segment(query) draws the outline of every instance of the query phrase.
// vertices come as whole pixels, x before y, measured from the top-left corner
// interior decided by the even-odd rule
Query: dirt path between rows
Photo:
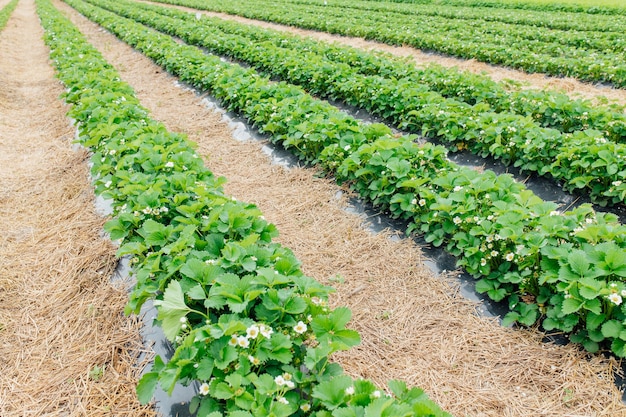
[[[155,415],[151,409],[139,405],[134,390],[138,376],[135,364],[140,348],[137,320],[123,317],[122,311],[127,299],[126,291],[111,287],[108,278],[116,264],[113,245],[102,237],[103,219],[94,212],[93,193],[88,184],[87,152],[74,152],[71,147],[74,131],[65,115],[67,109],[57,97],[63,90],[48,62],[48,51],[42,40],[43,33],[36,15],[33,0],[21,0],[0,37],[0,416],[127,416],[134,417]]]
[[[574,98],[588,99],[598,103],[598,97],[603,97],[614,103],[626,105],[626,90],[612,88],[607,86],[584,83],[570,77],[554,77],[539,73],[531,74],[521,71],[485,63],[474,60],[461,59],[423,51],[407,46],[398,47],[354,37],[349,37],[273,23],[222,13],[201,11],[206,15],[294,34],[332,43],[332,42],[370,51],[383,51],[399,57],[409,58],[419,67],[431,64],[437,64],[447,67],[453,67],[479,74],[484,74],[496,81],[511,80],[523,83],[524,88],[530,88],[554,90],[564,92]],[[158,3],[152,3],[161,6],[173,7],[192,12],[198,12],[198,10],[189,8]]]
[[[424,388],[431,397],[456,416],[626,416],[626,407],[620,403],[620,394],[612,383],[611,369],[616,363],[595,357],[590,359],[573,346],[560,347],[541,343],[539,335],[529,331],[516,331],[499,326],[496,321],[477,317],[474,305],[459,296],[453,285],[434,275],[422,264],[424,258],[416,244],[410,240],[392,241],[386,233],[374,235],[361,226],[362,219],[345,211],[345,199],[337,197],[338,187],[328,180],[317,178],[311,169],[286,169],[272,163],[261,151],[261,143],[236,141],[220,114],[206,108],[198,95],[174,86],[174,80],[146,58],[56,0],[54,4],[63,10],[105,57],[134,88],[143,105],[149,108],[154,118],[166,124],[170,130],[186,133],[198,146],[210,169],[228,179],[226,191],[240,200],[256,203],[268,220],[276,224],[280,232],[280,242],[291,248],[302,262],[306,273],[338,288],[332,303],[351,307],[353,314],[351,325],[364,337],[362,345],[336,358],[351,375],[370,378],[382,385],[389,379],[401,379]]]

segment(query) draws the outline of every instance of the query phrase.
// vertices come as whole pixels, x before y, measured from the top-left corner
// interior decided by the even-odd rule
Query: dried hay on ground
[[[74,133],[65,116],[66,109],[58,98],[62,90],[47,62],[48,52],[42,41],[42,33],[32,0],[21,0],[6,28],[0,35],[0,181],[0,392],[0,413],[2,417],[25,416],[152,416],[155,412],[138,404],[135,392],[139,369],[138,360],[143,351],[137,318],[126,318],[121,314],[127,298],[125,288],[114,288],[108,281],[116,264],[114,246],[102,236],[103,219],[94,212],[93,193],[88,184],[87,152],[73,152],[69,146]]]

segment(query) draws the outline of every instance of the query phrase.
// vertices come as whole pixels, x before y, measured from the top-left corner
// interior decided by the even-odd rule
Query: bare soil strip
[[[317,178],[311,169],[287,169],[270,163],[257,142],[237,142],[219,115],[203,106],[200,97],[174,86],[174,80],[149,60],[56,0],[54,4],[60,7],[135,89],[142,103],[171,130],[185,133],[199,145],[199,151],[212,171],[228,178],[227,192],[239,199],[257,204],[267,219],[277,225],[282,243],[291,248],[303,263],[305,272],[337,288],[333,304],[349,306],[353,312],[352,327],[360,332],[363,338],[362,346],[335,357],[351,375],[370,378],[382,385],[389,379],[401,379],[424,388],[431,397],[456,416],[626,416],[626,407],[620,403],[620,394],[613,385],[611,372],[616,362],[595,357],[588,358],[574,346],[555,346],[543,343],[535,332],[502,328],[496,321],[477,317],[473,304],[461,298],[452,284],[428,271],[422,264],[423,256],[414,242],[405,239],[398,243],[391,242],[388,233],[373,235],[362,227],[362,218],[344,212],[345,199],[336,197],[339,188],[330,180]]]
[[[70,143],[75,132],[65,115],[67,109],[58,98],[63,89],[52,73],[33,0],[21,0],[4,31],[0,33],[0,191],[0,416],[153,416],[151,408],[139,406],[134,390],[138,378],[137,357],[141,348],[137,320],[124,317],[122,313],[127,297],[125,289],[110,286],[109,278],[116,264],[113,244],[102,236],[103,219],[94,212],[93,195],[89,184],[86,152],[72,151]]]
[[[607,86],[584,83],[570,77],[554,77],[543,74],[529,74],[521,71],[493,65],[473,60],[461,59],[423,51],[407,46],[396,47],[379,42],[366,40],[362,38],[350,37],[304,29],[278,24],[222,13],[201,11],[203,14],[294,34],[328,42],[342,44],[369,51],[383,51],[399,57],[407,57],[414,61],[417,66],[423,66],[434,63],[447,67],[453,67],[479,74],[484,74],[496,81],[511,80],[522,83],[527,88],[554,90],[566,93],[573,98],[580,98],[587,99],[597,102],[598,97],[603,97],[614,103],[626,105],[626,90],[613,88]],[[192,12],[198,12],[198,10],[184,7],[168,5],[160,3],[153,3],[162,6],[173,7]]]

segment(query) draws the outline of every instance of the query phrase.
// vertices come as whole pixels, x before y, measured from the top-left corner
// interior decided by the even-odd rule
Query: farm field
[[[197,398],[203,414],[220,407],[211,397],[247,411],[263,402],[278,415],[308,415],[311,405],[322,415],[324,408],[352,409],[358,400],[371,411],[383,405],[378,393],[392,378],[423,389],[434,403],[393,383],[396,398],[384,415],[442,415],[435,403],[452,415],[626,415],[613,379],[623,347],[617,325],[622,313],[614,297],[622,291],[624,229],[613,216],[603,216],[586,205],[566,216],[553,204],[536,201],[521,185],[499,177],[468,171],[446,162],[443,147],[428,144],[415,147],[380,124],[368,127],[305,95],[301,89],[251,76],[249,85],[238,85],[252,70],[239,70],[140,26],[94,6],[114,7],[111,2],[38,1],[43,25],[57,34],[46,39],[55,52],[49,62],[33,0],[21,0],[0,37],[0,74],[4,88],[0,140],[3,149],[2,182],[16,187],[3,189],[3,229],[7,231],[6,260],[17,272],[1,280],[3,303],[12,308],[0,317],[3,352],[0,415],[152,415],[150,409],[139,404],[134,392],[139,375],[136,363],[141,348],[135,319],[121,315],[128,295],[105,280],[115,267],[114,246],[100,234],[105,220],[94,213],[87,152],[72,150],[73,131],[60,95],[64,88],[52,77],[55,65],[70,92],[64,97],[75,104],[70,116],[79,121],[81,143],[91,149],[95,192],[113,200],[115,219],[104,226],[113,239],[122,238],[122,252],[135,257],[138,286],[130,293],[132,310],[148,298],[158,298],[160,323],[180,353],[169,365],[151,373],[140,382],[139,397],[149,399],[153,382],[167,387],[186,375],[201,382],[215,378]],[[414,231],[451,250],[459,243],[461,213],[440,204],[479,180],[493,182],[490,193],[508,199],[524,196],[530,219],[539,210],[559,227],[559,242],[594,263],[595,279],[575,286],[549,285],[545,291],[553,291],[547,317],[555,327],[568,326],[589,351],[613,351],[614,355],[587,354],[578,344],[559,346],[544,342],[537,330],[511,329],[476,314],[475,305],[459,296],[455,281],[432,273],[423,264],[424,256],[413,239],[391,239],[393,232],[373,234],[362,226],[362,218],[346,212],[347,195],[369,189],[371,200],[393,215],[411,221]],[[364,153],[373,144],[382,152],[402,148],[408,164],[416,163],[412,151],[427,151],[436,177],[458,178],[423,195],[424,205],[415,197],[391,192],[387,198],[372,192],[376,177],[359,179],[355,167],[340,168],[352,151],[382,176],[390,161],[378,165]],[[321,168],[272,165],[257,141],[237,141],[221,114],[206,106],[198,93],[180,87],[176,77],[218,97],[222,105],[242,114],[275,141],[293,152],[307,164],[321,163]],[[491,298],[518,299],[533,290],[511,279],[500,281],[465,249],[455,253],[478,278]],[[238,367],[216,353],[202,356],[200,345],[213,343],[225,356],[248,349],[253,319],[276,325],[272,344],[254,344],[261,366],[241,352]],[[51,335],[40,330],[37,307],[63,322],[68,311],[85,321],[75,326],[97,332],[97,337],[56,326],[63,347],[51,348]],[[58,8],[112,66],[86,76],[103,59],[87,47],[66,48],[62,42],[77,42],[67,21],[55,18]],[[543,306],[524,299],[508,319],[531,325],[540,318],[546,328]],[[320,128],[313,123],[301,136],[293,135],[305,123],[280,125],[290,115],[323,124],[328,113],[325,135],[349,142],[305,141]],[[65,240],[76,225],[86,225],[83,234],[104,252],[69,249]],[[41,277],[43,290],[49,287],[51,305],[21,308],[35,296],[25,290],[33,284],[33,276]],[[505,258],[504,247],[519,238],[509,234],[502,239],[502,261],[494,254],[487,267],[497,271],[524,273]],[[273,285],[282,286],[282,305],[288,317],[281,322],[269,310]],[[335,343],[329,351],[307,340],[303,349],[279,350],[301,335]],[[241,290],[252,271],[275,282],[262,298],[258,285]],[[199,316],[203,299],[208,311],[231,310],[209,328]],[[319,375],[299,375],[287,358],[299,354]],[[577,239],[579,223],[594,231],[593,243],[603,248],[591,250]],[[23,369],[30,360],[50,375],[35,385]],[[347,376],[331,376],[342,371],[315,362],[314,355],[327,356],[330,351]],[[541,253],[549,258],[577,273],[567,253]],[[16,334],[46,351],[15,349]],[[322,303],[327,290],[304,277],[303,273],[337,290],[328,296],[330,312]],[[77,9],[134,45],[138,52],[78,13]],[[304,387],[298,396],[280,379],[286,373]],[[37,397],[51,385],[61,394],[42,404]],[[588,107],[618,116],[620,107],[584,103]],[[242,368],[275,378],[242,380]],[[578,308],[563,315],[564,301],[571,292]],[[201,282],[218,268],[230,272],[212,283]],[[450,219],[437,225],[422,206]],[[27,107],[40,106],[37,128]],[[141,6],[116,1],[115,7],[142,10]],[[275,393],[274,401],[260,400],[258,392]],[[198,148],[188,148],[182,136],[164,130],[185,134]],[[84,342],[92,342],[101,350],[95,358],[83,353],[97,350]],[[58,375],[55,366],[67,362],[74,364]],[[231,348],[227,336],[245,334]],[[41,214],[42,202],[60,204]],[[366,378],[376,384],[353,383],[351,378]],[[235,383],[244,388],[236,394],[226,393]],[[197,232],[209,245],[188,239]],[[33,190],[56,190],[60,193],[45,196]],[[83,297],[81,291],[99,291],[94,298]],[[521,220],[525,227],[537,227],[537,221]],[[175,76],[171,75],[144,55],[151,56]],[[197,216],[201,229],[190,232]],[[41,244],[52,247],[41,257]],[[550,273],[542,262],[536,271]],[[490,216],[490,207],[475,216]],[[281,279],[266,277],[273,269]],[[235,287],[234,274],[244,277]],[[56,365],[44,364],[51,354]],[[335,149],[320,158],[321,149]],[[246,304],[264,305],[248,311]],[[297,298],[291,291],[307,290]],[[67,299],[75,290],[82,296]],[[242,410],[231,415],[253,415]]]
[[[162,0],[165,2],[240,15],[253,18],[346,35],[379,40],[392,45],[405,45],[464,58],[472,58],[493,64],[509,66],[529,72],[540,72],[558,76],[572,76],[586,81],[605,82],[617,86],[624,86],[623,48],[618,47],[623,41],[623,15],[617,14],[606,15],[581,13],[507,9],[488,7],[438,4],[435,8],[432,4],[335,0],[292,0],[279,5],[267,0],[256,0],[252,2],[229,2],[189,0]],[[288,12],[284,8],[285,3],[289,4]]]

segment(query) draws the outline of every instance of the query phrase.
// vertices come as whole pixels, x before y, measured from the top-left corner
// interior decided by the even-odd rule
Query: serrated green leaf
[[[606,318],[606,314],[596,314],[592,312],[589,312],[586,317],[586,324],[587,330],[595,330],[604,322]]]
[[[250,412],[242,410],[238,410],[234,411],[230,411],[228,415],[228,417],[253,417],[253,416]]]
[[[611,349],[614,354],[619,357],[626,357],[626,341],[625,341],[621,339],[616,339],[612,342],[611,347]]]
[[[234,396],[234,392],[232,388],[227,384],[223,382],[219,382],[219,383],[211,387],[210,395],[216,398],[224,400],[230,399]]]
[[[162,328],[165,335],[170,341],[174,341],[180,330],[182,325],[180,319],[184,317],[192,310],[185,304],[183,291],[178,281],[172,280],[164,292],[163,300],[155,300],[153,305],[157,306],[158,312],[157,319],[162,321]]]
[[[510,326],[517,322],[520,318],[520,314],[516,312],[513,311],[508,313],[503,317],[501,325],[508,328]]]
[[[144,405],[149,403],[152,399],[158,380],[159,372],[148,372],[142,376],[137,385],[136,390],[140,403]]]
[[[602,325],[602,333],[604,337],[609,338],[615,339],[619,338],[619,336],[624,327],[619,321],[615,320],[609,320]]]
[[[492,281],[485,279],[479,279],[475,284],[475,290],[479,293],[485,293],[494,288],[494,284]]]
[[[574,313],[580,310],[584,303],[584,300],[580,300],[573,297],[564,300],[562,306],[562,314],[565,315]]]
[[[320,401],[326,409],[333,410],[343,404],[346,395],[345,390],[352,385],[353,381],[349,376],[339,376],[327,381],[322,382],[313,388],[312,396]]]
[[[209,357],[203,357],[200,361],[196,370],[196,374],[199,379],[204,380],[209,380],[213,375],[214,363],[214,359]]]
[[[568,256],[568,265],[571,271],[581,277],[584,277],[589,270],[590,263],[587,259],[587,253],[581,250],[573,250]]]
[[[203,300],[207,298],[207,296],[205,292],[203,287],[201,285],[197,285],[189,289],[186,293],[186,295],[192,299],[197,300]]]
[[[579,294],[587,300],[591,300],[597,297],[602,289],[603,283],[596,279],[588,277],[584,277],[578,280]]]

